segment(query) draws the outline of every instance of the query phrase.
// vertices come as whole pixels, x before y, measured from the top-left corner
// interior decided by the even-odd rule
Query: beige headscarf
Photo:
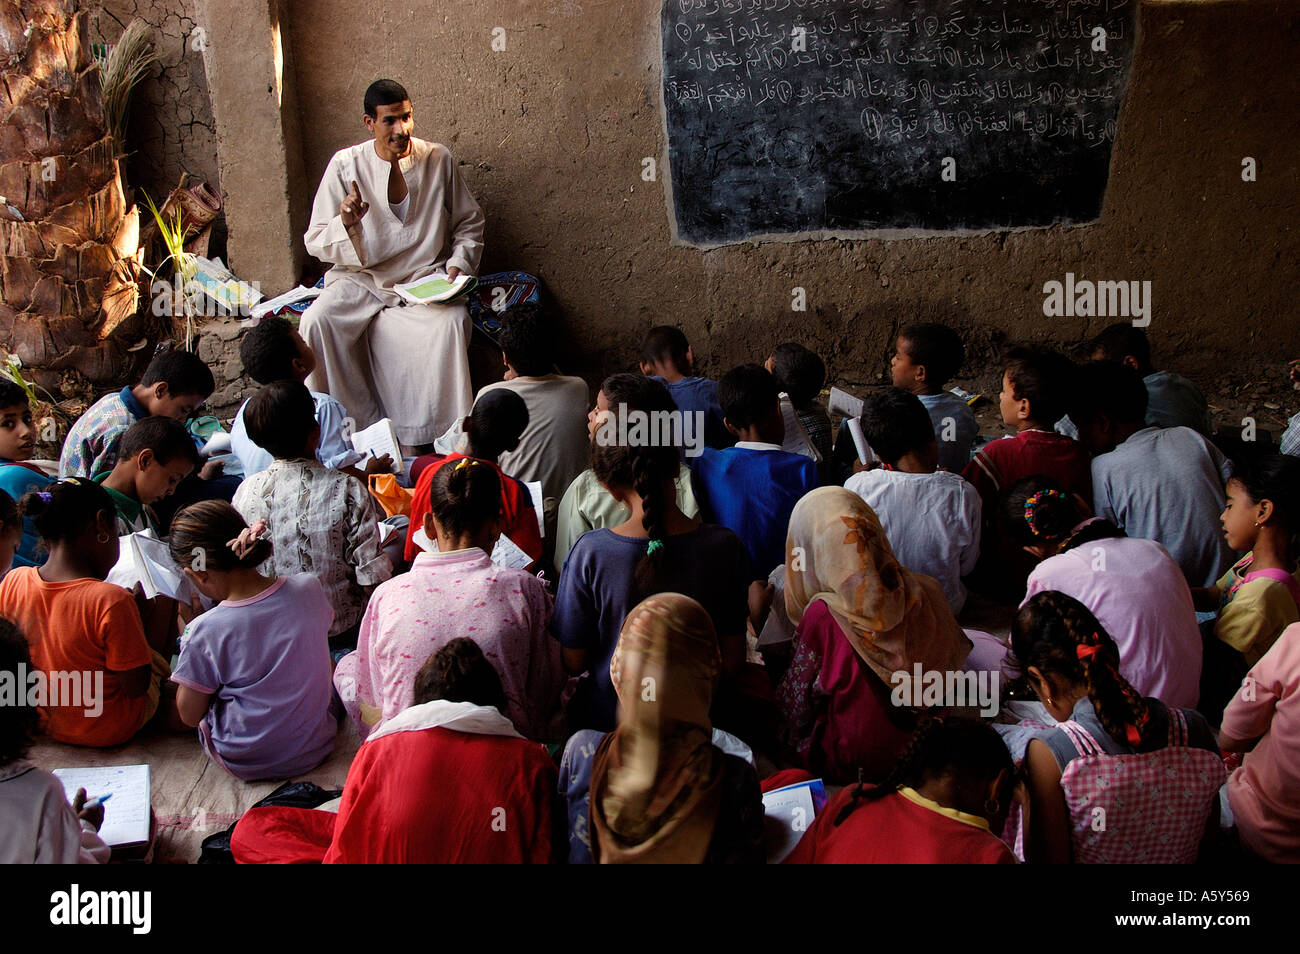
[[[722,754],[712,746],[709,710],[721,667],[717,637],[708,613],[695,601],[681,594],[665,593],[647,598],[628,614],[610,664],[611,679],[619,698],[619,726],[602,740],[595,755],[590,786],[590,816],[594,853],[601,863],[700,863],[707,853],[722,802]]]
[[[786,546],[785,601],[790,620],[797,624],[812,601],[823,600],[862,660],[887,683],[896,670],[910,671],[918,661],[926,671],[960,670],[973,645],[958,625],[936,579],[907,570],[897,562],[875,512],[856,494],[841,487],[824,487],[803,496],[792,512]]]

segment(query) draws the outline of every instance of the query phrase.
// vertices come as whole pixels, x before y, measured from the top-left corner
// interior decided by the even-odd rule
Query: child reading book
[[[541,580],[524,571],[495,565],[488,558],[501,532],[501,477],[492,464],[466,456],[429,474],[430,508],[421,522],[428,537],[437,542],[437,551],[418,553],[410,570],[375,589],[362,621],[356,651],[340,659],[334,678],[339,694],[363,738],[412,704],[415,677],[422,661],[459,635],[477,642],[502,679],[507,701],[504,712],[523,736],[547,740],[564,681],[558,648],[547,632],[553,603]]]
[[[776,380],[780,389],[794,414],[794,422],[828,468],[832,455],[832,435],[830,418],[825,408],[817,399],[826,378],[826,365],[818,355],[797,342],[787,342],[777,346],[764,365]]]
[[[1017,859],[996,833],[1002,831],[1013,797],[1017,778],[1012,758],[1000,736],[990,727],[973,720],[924,717],[906,750],[880,786],[861,785],[844,787],[824,806],[784,864],[1015,864]]]
[[[113,500],[116,510],[118,536],[140,531],[149,530],[159,537],[163,535],[151,507],[157,501],[170,494],[199,465],[199,455],[189,431],[176,419],[154,415],[137,421],[126,430],[119,443],[117,461],[110,471],[95,475],[92,479],[103,486]]]
[[[497,465],[498,457],[516,447],[529,422],[527,406],[519,395],[511,391],[501,389],[482,393],[463,422],[466,445],[465,453],[431,454],[417,458],[410,468],[415,483],[404,555],[407,562],[414,560],[420,551],[414,537],[424,526],[424,519],[430,510],[430,490],[432,479],[440,468],[468,458],[484,461],[496,469],[501,481],[502,492],[501,531],[536,563],[543,555],[541,528],[530,492],[524,483],[503,473]]]
[[[240,356],[245,372],[260,385],[281,381],[305,382],[316,368],[316,354],[286,317],[266,316],[245,333],[240,342]],[[316,456],[326,467],[337,469],[363,480],[367,475],[392,472],[392,459],[387,457],[370,458],[360,467],[361,455],[354,449],[345,428],[347,412],[339,401],[324,392],[311,391],[321,434]],[[249,401],[245,401],[235,416],[231,429],[231,446],[243,466],[246,479],[270,467],[273,456],[249,437],[244,415]]]
[[[38,708],[27,705],[25,695],[20,693],[16,703],[0,706],[0,864],[90,864],[107,862],[110,851],[97,834],[104,816],[104,807],[85,808],[87,792],[79,788],[70,807],[59,778],[25,759],[41,720]],[[0,677],[13,684],[25,686],[33,664],[26,639],[14,623],[0,617]]]
[[[16,383],[6,378],[0,378],[0,490],[8,494],[15,503],[30,491],[42,489],[54,479],[39,468],[28,462],[35,452],[36,436],[31,407],[26,391]],[[23,520],[21,538],[13,557],[14,566],[36,566],[44,560],[44,554],[39,551],[39,538],[30,520]]]
[[[110,471],[117,462],[119,441],[131,424],[150,415],[161,415],[183,422],[214,390],[214,381],[211,371],[196,354],[176,349],[161,352],[151,361],[139,383],[103,397],[93,405],[74,423],[65,440],[59,466],[60,478],[73,475],[87,477]],[[219,469],[205,464],[204,478],[215,475]]]
[[[865,400],[860,423],[868,442],[885,466],[856,473],[845,482],[845,488],[861,496],[877,515],[898,561],[909,569],[935,578],[940,584],[954,614],[960,613],[968,596],[961,577],[972,573],[979,555],[982,504],[974,488],[957,474],[937,470],[940,453],[930,417],[918,397],[898,387],[872,393]]]
[[[1175,706],[1193,707],[1197,704],[1203,652],[1191,594],[1179,569],[1164,548],[1153,541],[1128,537],[1110,522],[1093,516],[1082,498],[1065,494],[1053,480],[1035,475],[1016,482],[1002,501],[1002,517],[1008,537],[1040,562],[1028,574],[1027,598],[1047,589],[1065,594],[1085,604],[1112,636],[1120,654],[1121,671],[1138,692]]]
[[[335,614],[329,631],[334,651],[352,648],[370,588],[392,575],[391,561],[381,552],[377,516],[367,489],[358,481],[336,470],[327,469],[316,457],[320,429],[310,391],[301,383],[281,381],[265,386],[247,403],[245,418],[251,440],[275,455],[271,467],[241,483],[232,503],[249,524],[261,520],[269,525],[273,549],[261,571],[269,575],[290,576],[301,573],[313,574],[322,583]]]
[[[169,644],[149,645],[134,598],[126,589],[103,581],[120,555],[113,502],[104,488],[88,480],[72,477],[26,495],[19,504],[23,514],[33,518],[50,558],[40,567],[16,568],[0,582],[0,614],[15,622],[27,635],[36,667],[48,674],[77,674],[80,693],[74,692],[65,675],[59,680],[72,697],[44,707],[48,734],[57,741],[75,745],[112,746],[129,740],[159,709],[162,681],[171,673],[162,652],[171,652]]]
[[[939,449],[939,467],[959,475],[971,460],[971,444],[979,433],[978,425],[968,404],[943,387],[957,373],[965,359],[965,349],[960,337],[950,328],[940,323],[915,323],[906,326],[899,332],[890,364],[891,381],[894,386],[917,395],[931,418]]]
[[[220,501],[203,501],[187,507],[173,518],[169,544],[172,557],[204,596],[219,602],[190,622],[183,635],[178,663],[170,678],[178,685],[176,701],[181,721],[199,729],[200,741],[209,757],[236,777],[247,780],[293,777],[319,765],[333,750],[338,722],[331,710],[332,683],[328,637],[333,611],[319,580],[307,573],[283,578],[264,576],[257,568],[269,559],[272,544],[260,534],[264,526],[249,528],[233,506]]]

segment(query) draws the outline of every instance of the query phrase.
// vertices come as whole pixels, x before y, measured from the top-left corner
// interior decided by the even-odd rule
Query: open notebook
[[[387,417],[351,435],[351,441],[356,451],[362,454],[364,458],[378,458],[387,454],[391,457],[393,473],[400,474],[404,473],[405,464],[393,422]]]
[[[109,573],[106,581],[132,591],[138,582],[148,600],[165,596],[187,604],[201,596],[193,584],[171,557],[167,544],[156,538],[148,531],[140,531],[119,538],[120,544],[119,561]],[[212,602],[208,601],[204,604],[210,606]]]
[[[104,820],[99,832],[101,839],[112,848],[147,843],[150,835],[151,795],[150,768],[148,764],[120,766],[103,766],[54,769],[52,773],[61,780],[70,805],[79,788],[85,788],[88,799],[101,798],[111,794],[111,799],[104,803]]]

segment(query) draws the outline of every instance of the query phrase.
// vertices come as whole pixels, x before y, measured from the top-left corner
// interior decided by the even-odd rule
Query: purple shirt
[[[247,780],[290,777],[314,768],[332,753],[338,727],[330,710],[332,688],[328,633],[334,613],[321,585],[313,576],[303,574],[280,578],[256,597],[238,601],[224,601],[193,620],[183,634],[179,662],[171,678],[177,684],[214,697],[198,731],[207,755],[238,777]]]

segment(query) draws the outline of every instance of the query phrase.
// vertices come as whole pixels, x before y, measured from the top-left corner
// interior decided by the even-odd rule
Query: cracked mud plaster
[[[217,146],[214,122],[201,53],[191,48],[190,39],[196,24],[193,4],[184,0],[106,0],[90,22],[91,41],[114,44],[132,19],[141,19],[152,28],[159,61],[134,91],[130,105],[127,133],[128,156],[123,170],[130,185],[143,190],[160,205],[185,171],[218,186]]]

